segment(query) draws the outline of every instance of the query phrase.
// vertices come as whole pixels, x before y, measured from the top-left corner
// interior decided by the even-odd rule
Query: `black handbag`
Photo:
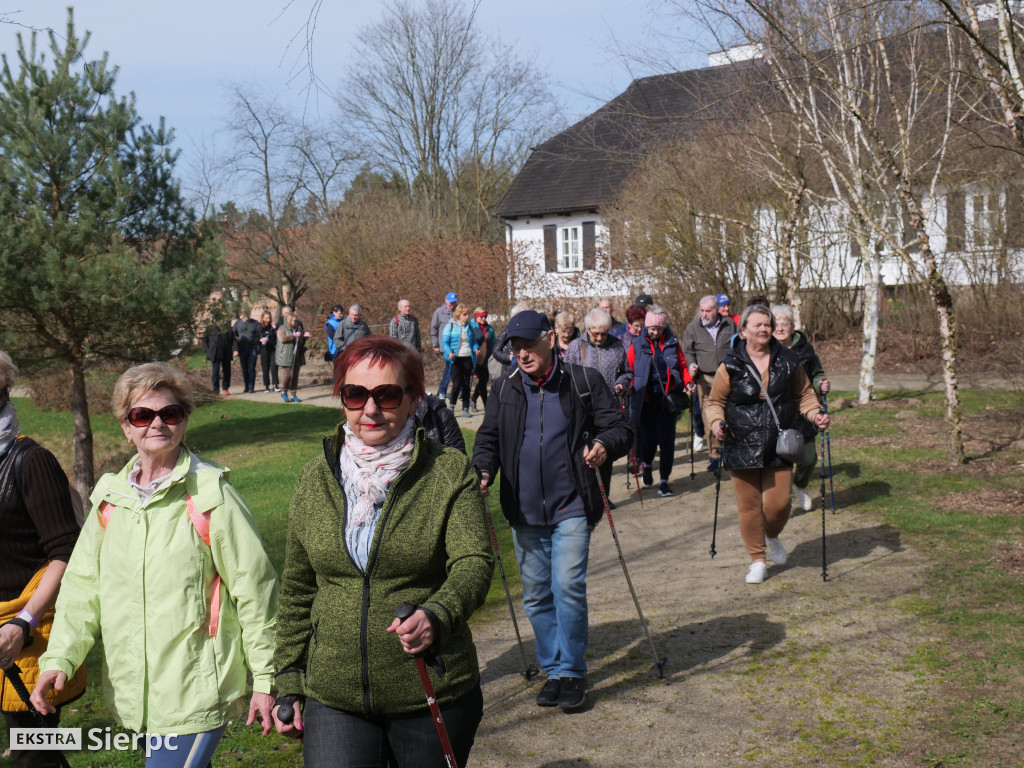
[[[805,443],[803,435],[797,429],[786,429],[782,428],[770,397],[765,389],[760,375],[753,366],[748,365],[748,368],[760,386],[765,395],[766,400],[779,430],[775,448],[776,454],[782,459],[795,463],[802,462]]]
[[[668,391],[664,391],[661,403],[661,410],[670,415],[675,416],[689,409],[691,405],[689,396],[680,386]],[[665,390],[665,385],[661,378],[652,349],[652,360],[651,364],[656,374],[661,389]]]
[[[684,392],[679,389],[674,389],[664,394],[661,405],[662,410],[671,415],[676,415],[689,409],[691,405],[689,396]]]

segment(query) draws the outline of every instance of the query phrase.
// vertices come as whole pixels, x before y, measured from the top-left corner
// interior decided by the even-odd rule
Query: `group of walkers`
[[[230,394],[231,370],[233,360],[239,360],[243,379],[243,393],[254,393],[256,389],[256,359],[261,362],[263,393],[278,392],[284,402],[301,402],[297,395],[300,369],[305,363],[306,344],[310,336],[297,314],[288,306],[282,306],[280,322],[275,323],[270,310],[261,308],[259,321],[254,320],[247,309],[243,308],[237,321],[223,331],[216,323],[208,326],[202,340],[207,359],[212,365],[211,387],[214,392],[221,392],[226,396]]]
[[[495,566],[487,496],[500,471],[501,510],[510,525],[539,666],[545,677],[536,705],[573,711],[587,704],[588,605],[586,583],[591,533],[607,512],[611,464],[630,453],[649,487],[658,451],[659,493],[669,496],[677,423],[689,409],[693,433],[701,422],[708,440],[711,472],[730,471],[744,544],[751,559],[746,582],[763,582],[768,560],[786,562],[779,536],[789,516],[793,464],[775,449],[778,430],[797,425],[809,437],[830,422],[816,395],[829,391],[821,364],[787,308],[754,303],[734,319],[726,295],[707,296],[679,341],[666,309],[643,294],[618,323],[607,300],[585,314],[581,334],[570,315],[517,306],[501,334],[495,334],[482,307],[473,313],[450,292],[431,322],[431,343],[447,363],[437,396],[427,393],[418,326],[406,300],[399,303],[387,335],[362,333],[362,308],[335,308],[326,326],[342,420],[296,477],[290,508],[285,560],[279,583],[247,504],[230,483],[228,469],[191,452],[183,443],[196,400],[189,380],[174,367],[155,362],[128,369],[115,383],[111,405],[127,440],[137,451],[120,472],[100,478],[80,526],[66,479],[50,453],[21,435],[9,393],[18,369],[0,352],[0,666],[32,687],[31,703],[3,700],[8,727],[21,727],[37,716],[56,726],[61,707],[83,692],[86,654],[102,638],[104,687],[110,709],[125,729],[147,734],[147,767],[206,765],[252,679],[246,721],[303,740],[306,766],[465,766],[484,710],[478,661],[467,619],[485,600]],[[274,352],[285,400],[292,402],[307,333],[292,311],[276,326],[263,314],[254,332],[239,328],[231,353],[241,356],[242,337]],[[470,384],[490,358],[504,366],[490,388],[478,381],[485,412],[469,457],[448,402],[469,414]],[[812,438],[796,473],[798,506],[814,459]],[[19,752],[16,765],[43,766],[49,753]],[[173,750],[155,736],[178,735]]]

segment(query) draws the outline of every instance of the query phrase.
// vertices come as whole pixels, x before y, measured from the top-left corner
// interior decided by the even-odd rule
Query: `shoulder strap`
[[[780,432],[782,431],[782,427],[771,399],[764,386],[760,374],[752,364],[746,363],[746,367],[752,374],[759,385],[763,393]]]
[[[210,510],[201,513],[197,509],[190,494],[186,493],[186,504],[189,517],[194,529],[207,546],[211,547],[210,532]],[[221,597],[221,577],[218,572],[215,577],[212,587],[210,607],[209,636],[214,637],[218,634]],[[104,501],[99,504],[98,514],[100,525],[105,530],[108,526],[114,505]]]
[[[587,385],[587,390],[585,395],[580,389],[577,382],[575,372],[577,366],[565,365],[566,370],[569,374],[572,384],[578,396],[584,405],[587,420],[592,428],[594,421],[594,415],[592,401],[592,390],[589,381],[586,376],[586,369],[583,369],[584,373],[584,379]],[[589,444],[592,436],[589,436],[589,429],[585,431],[585,441]]]
[[[14,455],[14,464],[13,469],[17,493],[20,498],[24,500],[23,485],[23,459],[27,449],[26,444],[22,441],[17,440],[11,450]]]

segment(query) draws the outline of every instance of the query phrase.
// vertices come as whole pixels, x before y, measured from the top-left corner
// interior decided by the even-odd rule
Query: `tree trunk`
[[[84,368],[81,361],[72,361],[73,378],[70,404],[74,420],[73,444],[75,453],[74,466],[74,487],[83,501],[88,500],[94,485],[93,437],[87,404]]]
[[[881,273],[881,259],[875,251],[862,244],[862,251],[872,254],[863,260],[866,270],[863,299],[862,344],[862,359],[861,364],[858,403],[868,404],[873,394],[877,354]]]

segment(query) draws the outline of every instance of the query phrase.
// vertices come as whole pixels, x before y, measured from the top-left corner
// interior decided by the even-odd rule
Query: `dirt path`
[[[745,585],[747,558],[738,532],[734,496],[727,476],[721,486],[716,558],[709,558],[715,490],[705,453],[697,454],[696,477],[690,481],[688,437],[680,434],[670,499],[647,492],[643,507],[626,491],[622,461],[617,464],[610,496],[619,506],[613,514],[628,567],[659,655],[670,658],[664,681],[659,679],[605,521],[593,536],[588,584],[590,600],[589,703],[574,715],[534,705],[540,682],[529,684],[517,673],[522,664],[504,602],[473,618],[484,687],[485,713],[469,764],[478,768],[592,766],[596,768],[764,766],[918,766],[925,764],[928,702],[938,696],[936,681],[919,679],[908,670],[907,660],[936,637],[900,604],[916,593],[925,558],[901,542],[898,531],[844,508],[848,493],[836,487],[837,514],[826,514],[828,581],[822,581],[821,510],[796,514],[781,537],[790,555],[786,566],[772,566],[763,586]],[[338,407],[324,386],[299,390],[305,404]],[[880,388],[929,389],[936,384],[919,375],[880,383]],[[532,633],[517,593],[514,604],[530,662],[534,661]],[[513,552],[503,552],[507,570],[515,570]],[[481,421],[477,414],[460,425],[472,429]],[[833,445],[833,461],[842,463],[841,446]],[[856,467],[846,467],[845,476],[857,477]],[[258,394],[247,397],[272,401],[274,396]],[[836,387],[856,387],[854,377]]]
[[[898,602],[916,591],[922,557],[902,544],[896,531],[842,509],[843,489],[837,489],[838,515],[827,514],[828,582],[821,580],[821,509],[794,517],[781,538],[791,554],[787,565],[770,567],[768,580],[760,587],[744,584],[747,559],[737,530],[735,501],[728,480],[722,481],[716,558],[709,558],[715,488],[705,460],[697,463],[697,476],[691,483],[687,464],[676,467],[673,498],[645,497],[644,505],[628,500],[620,462],[613,480],[612,497],[620,506],[613,514],[630,573],[659,654],[668,656],[671,664],[663,681],[659,679],[605,521],[594,533],[589,573],[590,627],[588,707],[575,715],[534,705],[539,683],[528,684],[517,673],[521,663],[507,610],[503,605],[474,623],[484,685],[485,712],[471,760],[473,766],[601,766],[759,766],[922,765],[921,746],[909,743],[908,734],[920,733],[911,715],[931,693],[905,671],[905,659],[928,639],[927,629],[899,609]],[[518,598],[515,607],[532,662],[532,634]],[[676,456],[685,455],[681,438]]]

